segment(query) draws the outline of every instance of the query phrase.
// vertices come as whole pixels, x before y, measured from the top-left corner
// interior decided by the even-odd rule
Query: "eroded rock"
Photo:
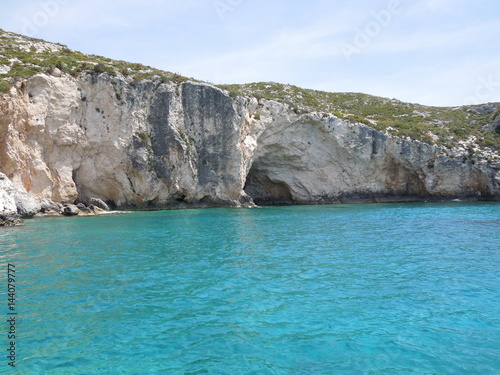
[[[41,211],[42,206],[40,202],[34,197],[23,190],[18,189],[14,195],[16,203],[18,213],[21,217],[26,218],[31,218],[36,214]]]
[[[66,216],[75,216],[79,215],[81,211],[76,205],[70,204],[64,206],[61,213]],[[82,207],[85,209],[85,206]]]
[[[89,206],[94,206],[103,210],[108,211],[110,210],[109,206],[101,199],[97,198],[90,198],[88,202]]]
[[[115,206],[145,208],[178,205],[251,205],[253,201],[264,203],[324,203],[358,199],[417,199],[480,196],[484,199],[500,199],[499,165],[478,161],[435,146],[394,136],[326,114],[299,114],[287,105],[270,100],[237,97],[233,98],[209,84],[189,82],[181,84],[144,81],[133,84],[125,77],[111,77],[106,74],[83,75],[77,79],[65,74],[59,76],[39,74],[25,81],[24,89],[0,98],[0,167],[21,191],[27,191],[34,201],[22,194],[17,210],[27,217],[37,210],[44,212],[67,210],[71,214],[77,211],[56,205],[78,201],[109,211],[108,202]],[[486,107],[480,111],[492,111]]]

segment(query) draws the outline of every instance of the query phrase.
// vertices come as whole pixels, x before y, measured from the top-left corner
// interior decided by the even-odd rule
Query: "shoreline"
[[[352,204],[397,204],[420,203],[477,203],[481,202],[496,203],[500,203],[500,199],[487,199],[479,197],[464,197],[434,198],[430,197],[418,199],[414,199],[407,197],[392,198],[384,197],[377,197],[379,198],[363,199],[340,200],[329,202],[320,201],[302,202],[277,202],[265,204],[244,205],[236,206],[226,205],[190,204],[143,208],[133,207],[123,207],[123,209],[115,209],[107,211],[100,210],[90,213],[81,212],[74,215],[66,215],[62,213],[52,212],[43,213],[39,212],[30,218],[24,218],[22,224],[15,224],[11,226],[20,226],[24,225],[24,220],[51,218],[91,217],[122,215],[137,212],[171,211],[182,210],[207,209],[217,209],[221,208],[238,209],[250,209],[272,207],[314,206]]]
[[[460,203],[483,202],[500,202],[500,197],[487,197],[475,196],[455,197],[457,196],[445,197],[387,196],[374,196],[370,197],[348,197],[333,199],[321,199],[313,201],[290,201],[280,200],[260,202],[251,204],[235,205],[210,203],[195,204],[197,203],[179,203],[154,207],[144,207],[124,206],[107,210],[94,206],[90,208],[81,209],[77,209],[75,205],[65,204],[62,211],[48,211],[44,212],[40,211],[29,217],[21,217],[18,215],[14,217],[0,216],[0,227],[4,227],[24,226],[26,220],[50,218],[77,217],[90,217],[120,215],[136,212],[161,211],[225,208],[245,209],[273,207],[313,206],[351,204],[388,204],[411,203]]]

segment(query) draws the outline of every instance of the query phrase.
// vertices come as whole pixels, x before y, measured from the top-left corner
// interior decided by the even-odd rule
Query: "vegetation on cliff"
[[[79,74],[107,73],[112,76],[121,75],[130,79],[132,84],[140,80],[149,79],[156,79],[162,82],[174,82],[179,84],[189,79],[178,74],[163,71],[137,63],[132,63],[114,60],[100,56],[84,54],[70,49],[63,45],[46,42],[42,40],[18,35],[0,30],[0,92],[7,92],[13,84],[20,79],[29,77],[39,73],[54,73],[55,69],[78,78]]]
[[[492,103],[480,106],[442,107],[432,107],[402,102],[394,99],[383,98],[359,93],[332,93],[299,88],[295,86],[275,83],[252,83],[243,85],[217,85],[232,97],[240,96],[277,101],[287,104],[297,113],[315,112],[332,114],[349,121],[363,123],[371,127],[388,133],[450,148],[460,146],[468,149],[471,156],[477,151],[477,147],[486,150],[491,149],[490,155],[497,154],[500,149],[500,103]],[[107,73],[112,76],[120,75],[128,80],[133,86],[140,80],[148,79],[179,84],[189,79],[178,74],[163,71],[140,64],[114,60],[100,56],[88,55],[71,50],[64,46],[18,35],[0,30],[0,92],[6,93],[19,80],[44,72],[53,74],[56,70],[77,77],[82,74],[94,74]]]
[[[389,132],[389,133],[451,148],[456,146],[458,142],[470,140],[472,136],[479,146],[491,148],[496,151],[500,150],[500,103],[477,106],[445,107],[433,107],[416,104],[406,103],[396,100],[358,93],[332,93],[299,88],[295,86],[269,82],[240,85],[220,85],[219,87],[228,91],[230,96],[253,96],[270,100],[276,100],[290,105],[297,113],[312,112],[322,112],[331,113],[346,120],[363,123],[375,129]]]

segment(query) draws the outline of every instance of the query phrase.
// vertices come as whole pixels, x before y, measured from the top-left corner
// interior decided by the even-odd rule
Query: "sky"
[[[500,101],[500,1],[494,0],[281,0],[24,0],[9,1],[3,0],[0,11],[0,29],[63,44],[78,51],[146,65],[217,84],[271,81],[331,92],[359,92],[433,106],[455,106]]]

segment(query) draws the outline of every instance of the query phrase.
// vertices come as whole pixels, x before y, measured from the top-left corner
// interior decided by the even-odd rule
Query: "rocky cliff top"
[[[105,57],[85,54],[70,49],[66,46],[20,35],[0,30],[0,93],[9,93],[10,88],[21,79],[30,77],[40,73],[49,73],[53,75],[67,74],[76,77],[87,74],[99,73],[107,73],[111,76],[118,76],[133,84],[137,84],[143,80],[155,80],[163,83],[168,82],[181,83],[189,79],[178,74],[163,71],[137,63],[113,60]]]
[[[481,151],[494,156],[500,149],[500,103],[454,107],[434,107],[402,102],[398,100],[380,97],[359,93],[332,93],[300,88],[295,86],[270,82],[261,82],[242,85],[219,85],[233,97],[241,95],[280,101],[289,105],[298,113],[316,112],[333,114],[338,117],[348,121],[362,123],[372,128],[402,137],[409,137],[416,140],[449,148],[460,147],[470,148],[474,151]]]
[[[374,129],[383,131],[387,133],[449,148],[458,148],[472,156],[477,153],[491,160],[500,158],[500,103],[493,103],[456,107],[432,107],[358,93],[332,93],[300,88],[292,85],[268,82],[240,85],[217,85],[233,98],[240,96],[271,100],[287,104],[298,114],[309,113],[332,114],[347,121],[362,123]],[[167,72],[140,64],[114,60],[99,56],[84,54],[70,49],[65,46],[0,30],[0,93],[8,93],[11,87],[20,79],[26,78],[42,72],[48,72],[53,75],[68,74],[74,77],[91,73],[105,73],[125,80],[135,86],[145,79],[160,83],[171,82],[177,84],[187,81],[188,78],[176,73]]]

